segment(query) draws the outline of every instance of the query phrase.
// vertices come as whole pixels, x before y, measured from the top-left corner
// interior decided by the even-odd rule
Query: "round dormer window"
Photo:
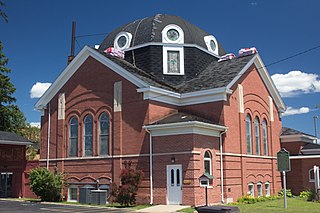
[[[210,40],[210,47],[212,52],[214,52],[216,48],[216,44],[215,44],[214,40]]]
[[[162,31],[162,42],[165,43],[170,43],[183,44],[184,42],[184,34],[182,29],[178,26],[173,24],[168,24]]]
[[[175,29],[171,29],[167,31],[167,36],[171,41],[175,41],[179,39],[179,32]]]
[[[120,50],[124,50],[130,47],[131,40],[132,38],[132,34],[127,32],[120,32],[115,38],[114,42],[114,46],[115,48]]]
[[[218,55],[218,48],[217,41],[215,37],[211,35],[207,35],[209,36],[205,36],[204,39],[208,51],[217,55]]]

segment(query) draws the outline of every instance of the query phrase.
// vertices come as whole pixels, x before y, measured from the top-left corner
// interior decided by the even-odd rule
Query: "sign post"
[[[284,200],[284,208],[287,208],[287,204],[286,189],[286,172],[292,171],[291,170],[290,165],[289,152],[283,148],[277,153],[277,159],[278,171],[282,173],[283,177],[283,182]]]

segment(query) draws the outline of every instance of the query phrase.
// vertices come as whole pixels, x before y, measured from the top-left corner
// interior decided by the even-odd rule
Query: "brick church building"
[[[141,203],[202,205],[206,204],[204,187],[208,187],[208,203],[231,202],[248,193],[254,196],[277,194],[281,187],[281,180],[276,163],[276,153],[280,150],[281,112],[285,111],[285,106],[259,54],[253,50],[235,57],[227,55],[219,41],[211,34],[177,16],[159,14],[123,25],[111,32],[103,41],[97,49],[85,46],[58,77],[36,104],[36,108],[41,110],[41,165],[64,172],[67,176],[68,188],[65,195],[69,201],[79,201],[79,189],[83,187],[98,187],[102,189],[108,189],[111,182],[119,183],[119,176],[124,161],[132,161],[134,168],[144,171],[144,177],[139,189],[137,201]]]

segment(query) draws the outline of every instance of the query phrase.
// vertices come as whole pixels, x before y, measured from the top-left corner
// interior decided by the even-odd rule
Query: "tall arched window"
[[[74,116],[70,119],[69,124],[69,157],[76,157],[78,152],[78,121],[76,117]]]
[[[110,131],[109,122],[109,117],[107,113],[105,112],[104,112],[100,115],[99,120],[99,124],[100,122],[99,129],[99,155],[109,155],[109,129]]]
[[[266,120],[263,120],[262,124],[263,138],[264,154],[266,157],[268,154],[268,135],[267,128],[267,124]]]
[[[251,125],[251,118],[249,114],[247,114],[246,119],[246,136],[247,150],[247,154],[252,154],[252,140]]]
[[[84,119],[84,156],[92,156],[93,154],[93,120],[91,115],[87,115]]]
[[[256,150],[256,155],[260,155],[260,122],[258,117],[256,117],[254,121],[255,138]]]
[[[204,155],[204,167],[205,173],[207,173],[211,175],[212,175],[212,171],[211,166],[212,165],[211,158],[211,153],[208,151],[206,151]]]

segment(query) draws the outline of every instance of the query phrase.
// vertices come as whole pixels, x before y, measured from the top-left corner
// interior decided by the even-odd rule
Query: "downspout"
[[[225,203],[224,200],[224,185],[223,181],[224,177],[223,172],[223,152],[222,147],[223,149],[222,144],[222,135],[226,133],[227,131],[227,129],[224,130],[224,131],[220,133],[219,137],[220,151],[220,172],[221,188],[221,202],[224,203]]]
[[[147,133],[148,131],[149,135],[149,153],[150,169],[150,177],[149,175],[150,181],[150,205],[153,205],[153,162],[152,157],[153,159],[152,152],[152,135],[150,131],[145,127]]]
[[[48,103],[48,135],[47,139],[48,137],[47,144],[47,157],[46,168],[49,169],[49,154],[50,154],[49,152],[50,148],[49,150],[50,142],[50,103]]]

